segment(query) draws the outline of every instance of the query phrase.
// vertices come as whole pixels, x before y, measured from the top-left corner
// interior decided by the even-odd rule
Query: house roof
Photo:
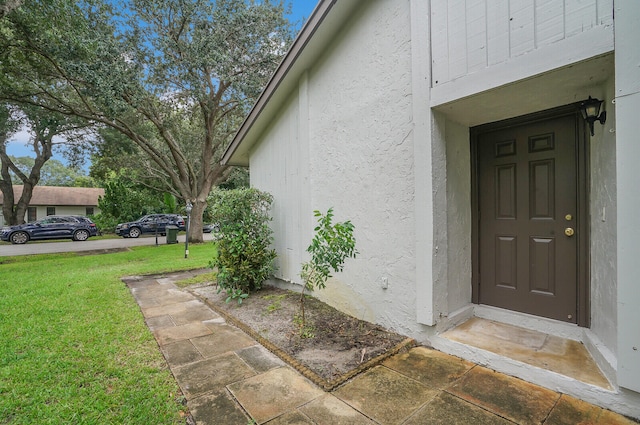
[[[259,139],[260,135],[271,122],[270,118],[278,112],[278,108],[285,100],[288,94],[297,86],[300,76],[314,64],[329,43],[334,39],[357,6],[361,5],[360,0],[320,0],[285,56],[239,129],[220,162],[224,165],[234,165],[249,166],[249,150]]]
[[[104,188],[67,187],[45,186],[35,186],[33,192],[31,200],[29,204],[32,206],[97,206],[99,197],[104,196]],[[23,189],[23,185],[13,185],[14,197],[16,200],[21,196]],[[0,191],[0,204],[3,204],[3,195]]]

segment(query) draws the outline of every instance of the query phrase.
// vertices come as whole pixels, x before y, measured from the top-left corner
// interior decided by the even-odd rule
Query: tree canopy
[[[285,8],[283,1],[209,0],[134,0],[127,2],[110,2],[99,0],[27,0],[0,19],[0,100],[21,105],[31,105],[54,113],[83,119],[100,129],[109,129],[135,143],[136,151],[132,157],[158,186],[193,205],[190,240],[202,240],[202,213],[212,186],[225,180],[232,169],[219,164],[219,160],[236,129],[285,52],[292,38],[291,24],[284,18]]]

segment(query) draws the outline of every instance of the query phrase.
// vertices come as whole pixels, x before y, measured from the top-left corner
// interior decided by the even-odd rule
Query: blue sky
[[[308,18],[319,0],[292,0],[290,2],[292,6],[292,12],[289,18],[292,22],[301,21],[302,18]]]
[[[290,0],[292,12],[289,16],[290,21],[296,24],[298,30],[301,28],[303,21],[309,17],[317,3],[317,0]],[[22,131],[10,138],[10,140],[7,145],[7,153],[16,157],[25,156],[35,157],[33,152],[26,144],[29,140],[30,136],[28,132]],[[62,156],[54,152],[54,159],[57,159],[63,162],[66,162]],[[85,164],[87,169],[89,164]]]

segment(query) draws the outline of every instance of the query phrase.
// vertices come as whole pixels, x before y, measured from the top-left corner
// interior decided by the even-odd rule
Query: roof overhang
[[[221,160],[222,165],[230,165],[249,166],[249,154],[253,146],[258,142],[261,135],[290,93],[297,86],[300,76],[316,62],[321,54],[339,32],[353,11],[359,5],[359,0],[320,0],[298,35],[287,53],[237,132]]]

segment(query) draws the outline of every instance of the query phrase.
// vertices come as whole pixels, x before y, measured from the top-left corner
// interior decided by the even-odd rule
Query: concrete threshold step
[[[583,344],[579,342],[511,325],[480,318],[473,318],[459,326],[440,335],[444,338],[492,352],[496,354],[575,379],[579,381],[610,390],[614,389],[599,368]]]
[[[602,372],[585,347],[581,342],[482,318],[474,317],[457,327],[431,338],[433,347],[446,353],[483,365],[500,372],[517,377],[532,383],[567,394],[591,403],[605,407],[615,398],[617,391]]]

